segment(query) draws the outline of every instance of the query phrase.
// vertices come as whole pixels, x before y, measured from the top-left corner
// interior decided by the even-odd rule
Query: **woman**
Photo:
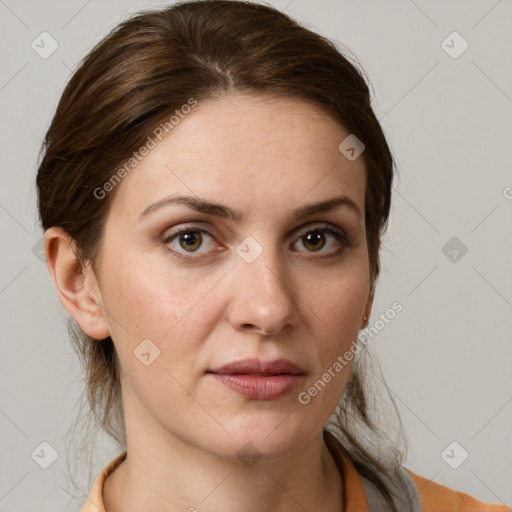
[[[72,332],[88,373],[88,399],[105,430],[127,447],[98,477],[82,510],[111,512],[199,510],[290,511],[381,511],[511,511],[507,506],[485,504],[470,496],[429,481],[402,467],[403,454],[379,431],[364,384],[362,331],[368,324],[379,267],[379,246],[389,213],[394,161],[380,126],[371,109],[368,87],[360,72],[330,43],[269,6],[242,2],[215,1],[189,2],[135,16],[120,25],[90,52],[65,89],[45,140],[37,181],[47,263],[60,299],[80,328]]]

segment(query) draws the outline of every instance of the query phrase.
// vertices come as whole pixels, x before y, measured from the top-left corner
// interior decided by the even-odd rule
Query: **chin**
[[[303,418],[294,418],[283,410],[278,414],[266,415],[251,414],[250,417],[238,418],[228,423],[225,428],[232,436],[223,436],[222,442],[219,438],[216,444],[223,456],[236,457],[243,462],[246,461],[259,460],[267,462],[272,462],[292,455],[314,437],[316,431],[313,426],[308,426]]]

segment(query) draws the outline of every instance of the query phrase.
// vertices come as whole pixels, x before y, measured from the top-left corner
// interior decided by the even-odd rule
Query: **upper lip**
[[[232,362],[217,368],[209,369],[206,373],[212,373],[229,375],[242,374],[274,375],[287,374],[294,374],[299,375],[304,374],[304,371],[288,359],[277,359],[272,361],[264,362],[258,359],[244,359],[238,361]]]

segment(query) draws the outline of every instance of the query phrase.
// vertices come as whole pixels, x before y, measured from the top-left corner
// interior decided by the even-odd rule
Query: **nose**
[[[294,290],[294,285],[284,262],[276,252],[266,248],[254,261],[250,262],[237,255],[235,266],[232,271],[231,290],[232,301],[229,310],[229,320],[235,329],[249,331],[264,335],[277,335],[289,329],[297,324],[299,320],[297,305],[300,301]]]

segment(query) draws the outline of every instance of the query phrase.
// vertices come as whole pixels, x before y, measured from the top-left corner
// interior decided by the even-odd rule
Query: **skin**
[[[351,346],[371,309],[370,277],[364,215],[366,171],[363,157],[350,162],[337,148],[350,132],[318,108],[302,100],[232,93],[223,98],[203,101],[119,183],[108,217],[95,273],[89,265],[82,271],[75,262],[71,242],[60,228],[49,228],[45,234],[46,261],[63,305],[88,335],[100,339],[111,335],[120,361],[128,457],[106,480],[103,492],[107,512],[143,511],[150,502],[152,511],[264,511],[342,511],[343,480],[324,442],[321,431],[343,396],[353,362],[346,366],[305,406],[298,401],[298,394],[308,389]],[[297,389],[277,400],[250,400],[216,382],[205,370],[247,357],[269,360],[287,357],[306,372]],[[197,212],[181,204],[168,205],[140,219],[145,208],[172,194],[196,195],[241,211],[242,219],[234,220]],[[345,205],[298,220],[291,218],[292,210],[340,195],[348,196],[359,208],[360,215]],[[182,226],[209,231],[188,253],[182,236],[166,243],[165,238]],[[331,233],[309,243],[304,235],[327,225],[346,231],[351,245],[334,254],[341,244]],[[240,257],[235,248],[249,235],[257,241],[263,251],[251,264]],[[146,367],[133,353],[145,338],[159,348],[160,356]],[[250,442],[261,458],[251,467],[242,463],[236,453]],[[165,249],[170,248],[193,258],[187,262]]]

